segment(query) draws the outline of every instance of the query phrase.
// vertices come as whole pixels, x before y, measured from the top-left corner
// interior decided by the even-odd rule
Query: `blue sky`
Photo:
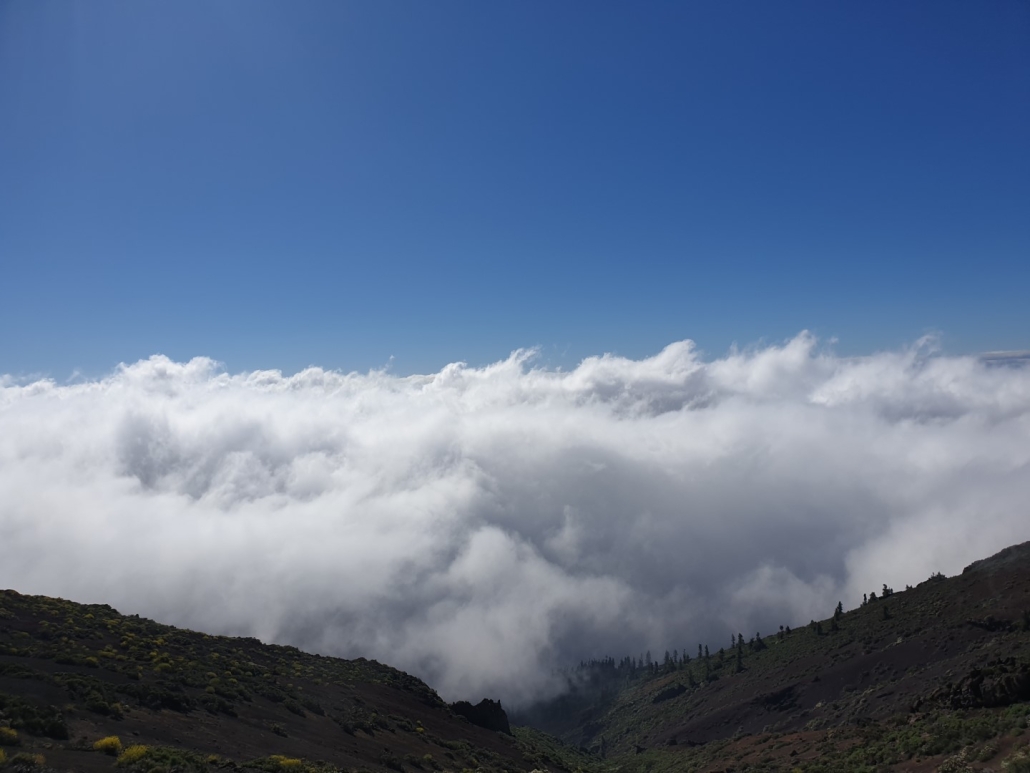
[[[0,374],[96,374],[152,354],[214,356],[232,369],[325,367],[364,370],[388,363],[398,373],[435,370],[448,361],[489,362],[519,347],[540,346],[544,362],[563,366],[606,350],[637,358],[685,337],[716,355],[731,345],[784,339],[807,327],[849,354],[896,347],[936,330],[950,352],[1030,348],[1030,6],[1022,2],[704,3],[248,2],[1,2],[0,19]]]

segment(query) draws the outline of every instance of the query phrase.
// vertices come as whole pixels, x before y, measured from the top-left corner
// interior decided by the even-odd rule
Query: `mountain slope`
[[[112,608],[0,591],[0,745],[11,769],[40,767],[32,755],[43,754],[45,767],[57,770],[138,772],[335,770],[452,771],[582,770],[591,773],[660,773],[664,771],[943,771],[1030,771],[1030,542],[975,563],[955,578],[936,575],[917,587],[894,593],[800,629],[738,642],[720,654],[651,666],[606,660],[582,669],[570,694],[512,717],[537,728],[513,727],[514,736],[470,724],[420,680],[374,661],[325,658],[252,640],[210,636],[118,614]],[[499,706],[458,706],[458,710],[503,731],[506,725]],[[93,748],[107,736],[118,736],[121,756]]]
[[[257,770],[300,769],[309,762],[322,761],[327,768],[354,770],[528,770],[539,764],[562,767],[529,741],[475,726],[452,711],[433,690],[414,677],[374,661],[328,658],[249,639],[209,636],[119,614],[111,608],[2,591],[0,595],[0,726],[11,725],[18,744],[6,747],[6,757],[42,753],[51,768],[78,771],[111,770],[115,759],[92,749],[96,740],[116,735],[125,748],[131,744],[151,747],[134,765],[122,758],[122,767],[144,770],[208,769],[211,765]]]
[[[915,766],[914,759],[957,753],[968,737],[962,735],[964,722],[983,725],[976,733],[1025,731],[1030,697],[1030,542],[973,564],[961,575],[950,579],[937,575],[917,587],[872,600],[860,608],[807,626],[742,643],[739,673],[735,649],[683,663],[644,670],[644,675],[621,678],[613,660],[594,665],[610,675],[580,673],[583,695],[572,694],[512,717],[601,754],[623,767],[725,769],[728,763],[756,766],[765,757],[767,769],[837,764],[849,747],[868,747],[873,736],[885,738],[893,727],[913,728],[925,743],[899,742],[884,750],[880,760],[840,762],[843,771],[860,764]],[[781,754],[742,751],[762,739],[777,746]],[[994,737],[976,739],[982,748]],[[940,721],[949,727],[942,741]]]

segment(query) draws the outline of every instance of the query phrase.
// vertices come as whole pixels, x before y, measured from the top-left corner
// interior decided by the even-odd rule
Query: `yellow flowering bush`
[[[146,756],[149,751],[149,747],[145,745],[136,744],[126,748],[118,757],[116,764],[123,765],[128,765],[136,762]]]
[[[101,751],[112,756],[116,756],[122,752],[122,745],[120,739],[116,736],[109,736],[96,741],[93,745],[93,749],[97,751]]]

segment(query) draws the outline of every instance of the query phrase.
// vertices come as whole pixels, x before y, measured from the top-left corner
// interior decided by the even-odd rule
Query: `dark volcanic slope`
[[[924,726],[945,720],[961,724],[978,712],[1011,730],[1025,727],[1030,697],[1030,542],[973,564],[955,578],[933,577],[915,588],[899,592],[843,614],[836,622],[830,617],[810,626],[766,636],[760,644],[744,643],[741,672],[737,672],[736,651],[728,648],[721,660],[713,653],[707,664],[701,659],[625,681],[603,701],[585,705],[569,699],[514,718],[519,722],[535,716],[537,726],[573,744],[605,751],[608,759],[628,758],[628,767],[658,765],[648,752],[661,750],[661,760],[671,755],[676,765],[721,771],[727,762],[741,770],[740,750],[758,737],[776,737],[778,747],[796,755],[785,761],[767,753],[766,769],[792,768],[812,759],[799,753],[833,737],[855,744],[870,742],[870,734],[901,724],[912,724],[915,734],[933,738],[935,731]],[[949,751],[954,739],[934,751],[933,743],[885,752],[882,766]],[[842,750],[832,745],[816,755],[825,761]],[[750,766],[758,761],[742,754]]]
[[[419,680],[376,662],[324,658],[251,640],[207,636],[121,615],[109,608],[0,591],[0,748],[10,761],[17,753],[44,754],[47,766],[60,770],[150,773],[230,769],[242,771],[416,770],[582,770],[594,773],[660,773],[676,771],[800,771],[804,773],[850,773],[854,771],[1030,771],[1030,546],[1027,542],[972,565],[958,578],[938,577],[814,625],[744,643],[738,660],[735,649],[684,665],[619,672],[609,660],[602,668],[601,690],[586,696],[573,694],[523,715],[595,755],[578,754],[539,734],[516,728],[515,737],[469,724]],[[109,734],[141,747],[118,758],[93,750],[93,743]],[[12,766],[30,765],[29,756]]]
[[[186,750],[158,765],[156,751],[133,767],[143,770],[183,770],[251,761],[255,769],[303,769],[297,760],[322,761],[337,769],[408,770],[455,769],[528,770],[540,763],[560,768],[560,763],[537,754],[526,741],[474,726],[454,713],[424,682],[374,661],[324,658],[287,647],[265,645],[255,640],[210,636],[121,615],[111,608],[2,591],[0,595],[0,727],[11,724],[18,734],[18,746],[4,746],[8,760],[16,753],[42,752],[49,767],[66,770],[111,770],[115,759],[92,750],[94,741],[113,734],[123,743]]]

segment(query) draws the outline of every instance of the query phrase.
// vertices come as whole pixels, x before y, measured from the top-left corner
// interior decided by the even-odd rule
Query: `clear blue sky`
[[[606,350],[639,357],[687,336],[713,354],[739,343],[782,339],[804,328],[841,339],[840,352],[866,352],[910,342],[928,330],[940,331],[950,352],[1030,347],[1030,4],[1017,0],[989,2],[359,2],[25,2],[0,2],[0,373],[97,374],[152,353],[215,356],[234,370],[271,367],[292,371],[309,364],[363,370],[393,361],[396,372],[426,371],[458,358],[479,364],[535,344],[554,365]]]

